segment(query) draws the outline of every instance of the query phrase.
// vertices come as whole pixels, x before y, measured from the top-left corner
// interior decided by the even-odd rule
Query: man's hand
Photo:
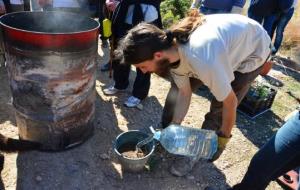
[[[213,157],[210,161],[212,161],[212,162],[218,159],[221,155],[225,149],[227,144],[229,141],[231,137],[231,135],[228,139],[228,137],[223,137],[225,136],[221,133],[223,132],[218,131],[217,133],[218,137],[218,148],[216,153],[215,153]]]
[[[116,8],[119,3],[119,1],[113,0],[106,0],[106,6],[109,11],[113,12]]]

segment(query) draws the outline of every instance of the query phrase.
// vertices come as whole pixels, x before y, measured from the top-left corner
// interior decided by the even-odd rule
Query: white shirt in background
[[[155,21],[157,18],[158,20],[158,13],[155,7],[152,5],[145,4],[141,4],[142,11],[144,16],[144,21],[148,23]],[[125,21],[128,24],[132,24],[132,21],[134,9],[134,5],[130,5],[128,9]]]
[[[76,1],[78,0],[53,0],[53,7],[56,8],[79,8],[80,6],[78,2]]]
[[[15,5],[23,5],[24,4],[23,0],[10,0],[10,4]]]

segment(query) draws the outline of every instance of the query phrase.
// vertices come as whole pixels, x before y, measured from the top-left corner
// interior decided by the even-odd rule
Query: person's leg
[[[255,189],[258,190],[262,190],[266,188],[270,181],[275,179],[282,175],[288,171],[295,168],[300,165],[300,117],[300,112],[298,112],[290,119],[278,130],[277,134],[272,137],[254,156],[251,161],[247,171],[241,183],[234,186],[233,189],[236,190],[251,190]]]
[[[279,49],[281,45],[283,39],[283,35],[285,28],[292,17],[294,12],[294,8],[291,8],[287,13],[283,13],[281,16],[277,26],[275,39],[274,42],[274,46],[276,50],[274,53],[276,53]]]
[[[273,14],[275,15],[272,15],[264,17],[263,22],[263,26],[264,28],[267,32],[271,39],[272,37],[272,32],[273,26],[274,26],[277,19],[280,15],[279,15]]]
[[[136,76],[133,87],[132,95],[137,98],[141,100],[145,99],[147,97],[150,87],[150,82],[151,74],[149,73],[143,73],[140,69],[136,68]]]
[[[103,21],[107,16],[106,17],[105,5],[106,7],[105,2],[105,0],[99,0],[97,7],[96,6],[97,10],[96,11],[98,15],[98,19],[100,24],[99,32],[100,34],[100,38],[102,42],[102,46],[106,46],[105,47],[109,44],[107,44],[107,39],[108,38],[104,37],[103,30]]]
[[[119,90],[122,90],[127,88],[129,84],[129,76],[131,68],[131,66],[126,64],[120,64],[118,60],[113,60],[112,67],[113,65],[113,75],[114,83],[115,81],[114,87]]]
[[[172,121],[175,107],[175,105],[178,93],[178,89],[175,83],[171,78],[171,87],[168,93],[163,110],[162,117],[162,121],[161,123],[163,128],[166,128],[170,123]],[[193,93],[194,92],[203,84],[200,80],[194,78],[190,78],[190,82]]]
[[[30,8],[30,0],[24,0],[24,11],[31,11]]]
[[[5,4],[6,13],[11,13],[12,11],[11,7],[10,0],[3,0],[4,6]]]
[[[101,47],[103,48],[107,48],[109,47],[108,38],[104,36],[103,30],[104,32],[103,24],[103,20],[108,17],[105,2],[105,0],[99,0],[97,8],[98,18],[100,24],[99,31],[101,43]],[[100,71],[105,72],[110,70],[110,62],[108,61],[100,66]]]
[[[247,73],[234,72],[235,79],[231,84],[233,90],[238,100],[238,104],[241,104],[240,103],[248,91],[250,87],[251,84],[254,80],[259,74],[262,68],[263,67],[260,67],[254,71]],[[205,119],[202,125],[203,130],[204,129],[208,129],[217,131],[221,126],[222,124],[222,109],[223,107],[222,102],[218,102],[214,96],[211,102],[210,111],[205,115]]]
[[[12,12],[19,12],[24,11],[24,2],[16,2],[19,4],[14,4],[10,3],[11,11]]]

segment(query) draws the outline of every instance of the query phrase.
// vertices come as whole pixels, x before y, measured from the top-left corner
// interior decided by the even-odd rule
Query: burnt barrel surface
[[[45,150],[62,150],[73,146],[79,144],[85,140],[92,134],[95,105],[95,87],[97,44],[99,23],[92,19],[76,14],[60,12],[19,12],[5,15],[0,18],[5,48],[6,62],[16,115],[16,120],[19,131],[19,138],[34,141],[41,142]]]

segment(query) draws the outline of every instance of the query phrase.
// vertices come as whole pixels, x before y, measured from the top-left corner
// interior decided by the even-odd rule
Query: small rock
[[[139,173],[137,176],[139,180],[141,179],[141,175]]]
[[[106,160],[110,158],[110,156],[108,154],[104,153],[100,155],[100,157],[102,160]]]
[[[138,104],[136,107],[140,110],[143,110],[143,105],[142,104]]]
[[[39,182],[42,181],[42,177],[38,175],[38,177],[37,175],[35,179],[37,179],[35,180]]]
[[[200,183],[199,182],[195,185],[200,186]]]
[[[194,180],[196,178],[192,175],[188,175],[186,178],[190,180]]]

